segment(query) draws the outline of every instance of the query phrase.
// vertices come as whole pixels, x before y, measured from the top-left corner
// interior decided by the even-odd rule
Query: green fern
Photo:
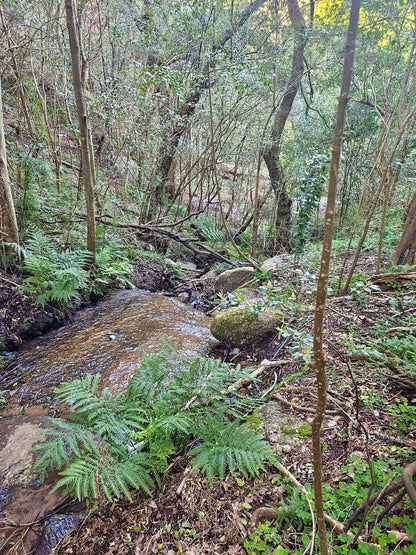
[[[112,241],[97,250],[95,262],[92,274],[92,280],[90,286],[90,290],[96,294],[102,295],[112,282],[122,286],[135,287],[126,276],[132,273],[133,269],[126,256],[123,248],[117,241]]]
[[[276,455],[268,443],[254,431],[237,421],[232,422],[228,420],[218,421],[218,415],[207,414],[205,420],[200,422],[196,432],[202,441],[201,445],[192,450],[191,454],[198,455],[193,459],[192,464],[206,473],[211,485],[215,476],[223,479],[227,470],[234,476],[240,471],[245,477],[258,475],[261,470],[265,470],[263,462],[277,463]]]
[[[57,486],[79,498],[95,498],[104,495],[111,499],[123,494],[130,499],[129,488],[141,488],[149,494],[159,479],[159,475],[167,469],[170,457],[187,446],[192,436],[201,438],[202,445],[190,453],[195,456],[194,465],[206,472],[210,481],[216,476],[223,478],[226,472],[256,475],[264,466],[264,461],[275,461],[273,451],[263,439],[241,422],[248,417],[247,407],[237,399],[232,403],[224,401],[222,392],[229,385],[248,373],[214,359],[180,356],[168,344],[162,356],[145,355],[136,375],[131,380],[125,392],[112,394],[107,387],[100,390],[100,375],[87,375],[83,378],[64,383],[57,393],[59,400],[70,405],[72,411],[68,421],[52,419],[53,428],[44,432],[49,438],[35,447],[41,456],[34,466],[43,479],[49,469],[64,468]]]

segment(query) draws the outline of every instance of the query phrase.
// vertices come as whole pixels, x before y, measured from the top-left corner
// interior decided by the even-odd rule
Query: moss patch
[[[257,314],[253,313],[249,306],[243,308],[235,307],[230,308],[219,313],[215,316],[211,325],[211,333],[220,341],[227,344],[239,347],[244,347],[250,345],[254,345],[266,337],[274,335],[278,326],[280,326],[283,320],[283,315],[274,309],[269,308]]]

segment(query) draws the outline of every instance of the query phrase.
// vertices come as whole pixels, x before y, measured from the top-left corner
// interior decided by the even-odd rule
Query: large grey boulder
[[[263,310],[257,314],[252,311],[249,305],[243,308],[233,307],[217,313],[214,317],[211,326],[211,332],[214,337],[223,343],[237,347],[246,347],[257,344],[264,338],[272,336],[276,333],[277,328],[282,324],[284,317],[282,313],[275,309],[270,307]]]
[[[243,286],[247,283],[251,281],[255,276],[255,270],[251,267],[247,266],[224,271],[218,277],[215,283],[215,291],[218,293],[231,293],[236,290]]]

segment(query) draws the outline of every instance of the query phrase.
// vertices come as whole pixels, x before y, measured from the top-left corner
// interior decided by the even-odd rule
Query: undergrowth
[[[49,237],[39,230],[32,229],[26,233],[24,247],[17,245],[13,245],[16,251],[22,257],[22,269],[25,275],[22,290],[34,294],[37,302],[43,306],[50,301],[62,301],[66,303],[78,303],[81,299],[83,293],[102,295],[111,283],[115,282],[124,285],[131,285],[126,276],[131,273],[132,268],[124,253],[122,246],[114,241],[109,241],[97,249],[95,264],[87,270],[87,265],[89,254],[87,250],[75,246],[61,251],[57,247]]]
[[[305,496],[285,478],[281,480],[279,476],[274,479],[282,482],[285,488],[285,497],[276,510],[277,517],[275,521],[261,523],[243,544],[249,555],[269,554],[276,555],[300,555],[309,551],[312,534],[312,523],[311,516]],[[416,524],[414,520],[414,509],[408,500],[400,509],[401,515],[393,514],[379,518],[377,517],[385,507],[379,503],[371,507],[366,523],[366,541],[360,540],[353,546],[353,538],[345,534],[333,535],[328,528],[328,543],[331,547],[331,552],[335,554],[362,555],[367,554],[376,555],[390,553],[416,555],[416,545],[412,544],[401,546],[396,535],[392,533],[392,529],[405,532],[411,535],[416,536]],[[369,464],[357,458],[350,458],[347,464],[342,467],[342,474],[335,484],[324,484],[323,493],[326,513],[335,515],[338,521],[346,522],[351,516],[358,504],[365,500],[369,492],[372,481]],[[375,482],[372,486],[372,492],[381,490],[397,478],[400,469],[397,460],[387,459],[375,461],[373,467]],[[350,531],[354,535],[358,530],[360,519],[352,527]],[[308,496],[313,499],[311,487],[307,484]],[[319,549],[316,545],[313,553],[320,553]]]
[[[146,355],[124,393],[112,394],[108,388],[99,389],[99,375],[93,376],[88,374],[82,379],[64,383],[58,391],[58,399],[72,407],[68,420],[51,419],[52,428],[45,432],[49,438],[34,448],[41,454],[34,467],[43,479],[51,469],[61,469],[61,477],[53,489],[62,487],[78,499],[92,499],[104,496],[110,499],[124,495],[131,500],[130,488],[141,489],[150,494],[159,482],[162,474],[167,470],[171,456],[179,452],[191,457],[193,465],[206,473],[211,486],[216,475],[222,479],[227,471],[235,475],[256,476],[264,467],[264,462],[276,462],[275,453],[259,432],[245,425],[254,401],[240,400],[229,402],[221,392],[247,373],[239,367],[234,368],[215,359],[180,356],[170,347],[161,355]]]

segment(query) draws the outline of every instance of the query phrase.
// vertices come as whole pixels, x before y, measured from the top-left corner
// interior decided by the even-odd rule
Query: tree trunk
[[[165,192],[169,199],[173,196],[173,190],[169,183],[169,179],[171,174],[171,167],[177,148],[182,137],[186,131],[190,120],[203,93],[208,87],[208,77],[209,69],[215,65],[215,61],[218,55],[238,31],[246,22],[259,8],[265,4],[266,0],[253,0],[249,6],[244,10],[239,19],[231,28],[225,31],[218,42],[212,46],[209,58],[209,62],[205,64],[199,77],[195,80],[193,88],[179,108],[177,114],[179,117],[171,132],[164,140],[161,148],[162,156],[159,165],[159,181],[154,190],[152,202],[154,213],[161,200],[162,197]]]
[[[19,243],[19,233],[11,188],[9,178],[6,154],[6,147],[3,117],[3,110],[1,88],[1,81],[0,83],[0,242]]]
[[[413,264],[415,260],[416,244],[416,193],[415,193],[410,204],[403,232],[400,240],[395,250],[393,257],[393,263],[397,265],[398,264],[405,261],[409,264]]]
[[[317,374],[317,389],[318,397],[316,411],[312,424],[312,435],[314,466],[314,481],[315,503],[319,533],[321,555],[327,555],[328,551],[322,490],[322,466],[320,432],[323,419],[325,415],[327,391],[326,386],[326,367],[327,357],[323,347],[323,327],[325,307],[327,295],[335,210],[336,192],[342,144],[342,137],[352,75],[356,34],[358,25],[360,6],[360,0],[352,0],[346,49],[344,61],[343,75],[333,139],[332,152],[325,219],[325,226],[320,269],[318,277],[314,326],[313,349],[314,361],[312,365]]]
[[[307,39],[305,22],[297,0],[288,0],[288,9],[290,18],[294,28],[294,44],[292,60],[292,68],[287,87],[275,117],[269,141],[263,152],[263,157],[267,167],[271,184],[276,197],[277,208],[276,213],[276,236],[275,247],[281,247],[290,248],[292,244],[290,225],[291,221],[291,207],[292,201],[287,192],[284,177],[283,169],[280,162],[281,141],[282,135],[302,78],[304,66],[304,50]]]
[[[81,64],[81,53],[75,14],[76,10],[75,0],[65,0],[66,15],[72,64],[73,84],[80,132],[81,146],[81,171],[85,195],[87,218],[87,248],[90,253],[90,260],[93,264],[95,260],[96,244],[95,217],[94,194],[94,161],[91,154],[93,150],[90,144],[90,134],[88,126],[88,118],[83,86]]]

